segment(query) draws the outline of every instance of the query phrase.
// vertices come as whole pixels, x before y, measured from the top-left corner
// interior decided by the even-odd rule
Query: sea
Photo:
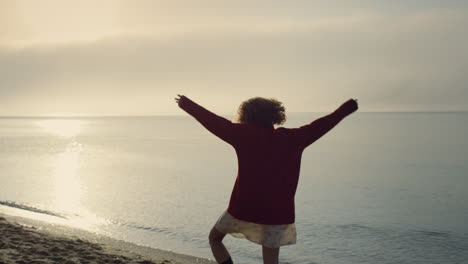
[[[121,117],[0,117],[0,213],[66,225],[141,245],[212,259],[207,238],[209,231],[227,206],[237,172],[236,154],[233,148],[207,131],[191,116]],[[300,179],[296,195],[296,214],[297,244],[281,247],[279,262],[293,264],[379,264],[430,263],[439,264],[468,263],[468,112],[428,113],[379,113],[357,112],[344,120],[331,131],[306,149],[303,154]],[[236,263],[262,263],[261,247],[246,240],[227,236],[225,243]],[[291,113],[284,127],[297,127],[311,122],[326,113]]]

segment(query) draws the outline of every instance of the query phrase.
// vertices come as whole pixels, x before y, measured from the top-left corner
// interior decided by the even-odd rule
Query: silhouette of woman
[[[209,234],[209,241],[214,257],[218,263],[226,264],[233,263],[230,254],[221,241],[228,233],[236,237],[244,238],[261,245],[264,264],[278,264],[279,247],[296,243],[295,215],[294,199],[299,177],[301,156],[304,149],[328,132],[347,116],[358,109],[357,101],[353,99],[348,100],[332,113],[299,128],[286,128],[273,126],[283,124],[285,120],[285,109],[280,101],[273,99],[267,99],[258,97],[249,99],[241,104],[238,111],[238,123],[234,123],[207,110],[183,95],[178,95],[175,99],[179,106],[204,126],[207,130],[234,147],[238,160],[238,174],[232,192],[228,208],[220,217]]]

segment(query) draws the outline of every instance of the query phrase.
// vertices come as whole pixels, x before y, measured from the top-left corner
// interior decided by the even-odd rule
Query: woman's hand
[[[188,97],[186,97],[183,95],[177,94],[177,98],[176,96],[175,100],[179,107],[180,107],[187,98]]]
[[[355,112],[358,108],[358,106],[357,99],[349,99],[349,100],[345,102],[342,106],[343,109],[346,109],[346,112],[351,113]]]

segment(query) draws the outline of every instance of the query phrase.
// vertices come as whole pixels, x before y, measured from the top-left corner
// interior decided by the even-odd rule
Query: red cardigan
[[[349,101],[345,103],[334,112],[299,128],[286,128],[280,127],[276,129],[272,126],[268,128],[253,124],[244,124],[234,123],[207,110],[184,96],[179,106],[197,120],[209,131],[234,147],[238,158],[238,172],[227,211],[233,216],[238,219],[259,224],[278,225],[295,223],[295,212],[294,199],[299,177],[301,158],[303,150],[330,130],[345,117],[356,110],[358,106]]]

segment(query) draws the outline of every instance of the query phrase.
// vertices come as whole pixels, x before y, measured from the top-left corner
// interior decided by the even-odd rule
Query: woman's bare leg
[[[230,255],[226,248],[222,242],[222,241],[226,234],[223,233],[219,231],[214,227],[213,227],[210,232],[209,237],[209,242],[213,255],[218,263],[223,263],[229,259],[230,259]]]
[[[279,262],[279,248],[271,248],[263,246],[262,245],[263,263],[266,264],[278,264]]]

